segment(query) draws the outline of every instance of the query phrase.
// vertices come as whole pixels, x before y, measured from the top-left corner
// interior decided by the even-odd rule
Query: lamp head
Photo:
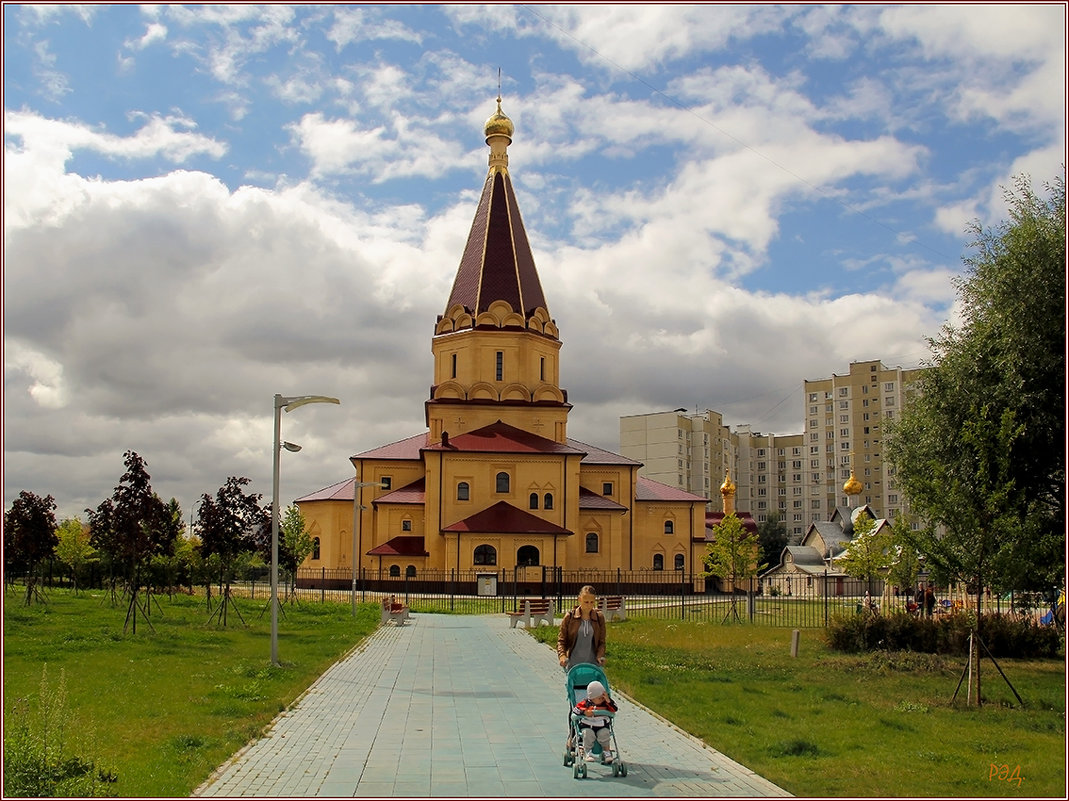
[[[281,447],[290,452],[297,452],[301,450],[302,446],[287,441],[281,443]]]

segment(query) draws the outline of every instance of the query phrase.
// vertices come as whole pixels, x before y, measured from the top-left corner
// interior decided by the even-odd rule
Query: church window
[[[313,543],[312,560],[320,560],[320,537],[313,538]]]
[[[517,565],[522,566],[538,566],[540,563],[540,555],[537,547],[529,545],[525,545],[518,550],[517,557]]]
[[[384,476],[380,478],[380,485],[383,490],[390,490],[392,487],[392,477],[388,476]]]
[[[664,523],[664,534],[674,534],[674,522],[671,520],[666,520]]]
[[[586,533],[585,545],[586,553],[599,553],[599,541],[598,534],[594,532]]]
[[[603,482],[603,489],[602,494],[605,496],[611,496],[613,492],[613,482]]]
[[[539,495],[536,491],[530,494],[529,503],[529,509],[539,509]]]
[[[416,566],[411,564],[406,567],[405,573],[406,577],[414,578],[416,575]]]
[[[400,577],[401,573],[400,572],[400,566],[396,565],[391,565],[389,569],[389,577]]]
[[[473,561],[475,565],[493,566],[497,564],[497,560],[496,549],[490,545],[484,544],[477,546],[474,550]]]
[[[401,530],[404,532],[412,532],[412,522],[410,519],[402,520]]]
[[[496,355],[496,381],[503,381],[503,352],[497,350]]]
[[[452,354],[451,359],[451,377],[455,379],[457,375],[457,354]]]
[[[468,482],[459,482],[457,486],[457,501],[466,501],[470,499],[470,488]]]
[[[545,493],[543,501],[543,508],[547,510],[553,510],[553,495],[550,493]]]
[[[541,356],[540,361],[540,380],[543,381],[545,380],[545,358]]]
[[[501,493],[508,493],[510,490],[510,478],[508,472],[499,472],[496,476],[496,492]]]
[[[683,554],[676,554],[674,560],[674,569],[678,571],[684,570],[685,564],[685,558]]]
[[[658,571],[663,571],[664,567],[664,558],[663,554],[654,554],[653,559],[653,570]]]

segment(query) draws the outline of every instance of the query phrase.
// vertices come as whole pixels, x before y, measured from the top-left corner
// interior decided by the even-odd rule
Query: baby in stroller
[[[612,764],[613,776],[626,776],[626,764],[618,758],[618,748],[613,727],[613,719],[618,706],[609,693],[607,678],[601,668],[593,664],[582,663],[569,669],[567,685],[571,711],[570,715],[571,729],[564,758],[564,766],[573,766],[573,778],[587,778],[587,763],[598,761],[597,753],[601,753],[601,764]]]

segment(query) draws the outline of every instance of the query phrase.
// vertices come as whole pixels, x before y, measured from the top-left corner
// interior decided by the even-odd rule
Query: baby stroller
[[[587,685],[594,681],[600,681],[611,695],[611,688],[603,670],[595,664],[584,663],[573,666],[568,672],[566,683],[569,704],[573,708],[585,695]],[[564,755],[563,766],[573,766],[573,779],[587,778],[586,754],[583,744],[583,732],[580,723],[584,716],[570,714],[571,731]],[[616,756],[611,764],[612,775],[626,777],[627,773],[627,765],[619,756],[619,750],[613,727],[613,712],[596,710],[595,715],[607,717],[612,749]],[[602,746],[596,740],[590,752],[596,756],[602,753]]]

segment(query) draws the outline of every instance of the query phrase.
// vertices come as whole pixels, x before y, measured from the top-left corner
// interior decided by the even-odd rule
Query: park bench
[[[539,625],[544,621],[551,626],[555,623],[555,611],[553,599],[544,599],[525,600],[520,610],[506,613],[510,616],[510,627],[515,629],[517,622],[523,621],[526,628]]]
[[[389,621],[393,621],[399,624],[403,624],[409,617],[409,609],[406,605],[396,602],[396,598],[392,597],[383,597],[382,604],[381,624],[384,625]]]
[[[606,596],[598,599],[598,607],[608,623],[615,619],[626,620],[626,606],[624,596]]]

